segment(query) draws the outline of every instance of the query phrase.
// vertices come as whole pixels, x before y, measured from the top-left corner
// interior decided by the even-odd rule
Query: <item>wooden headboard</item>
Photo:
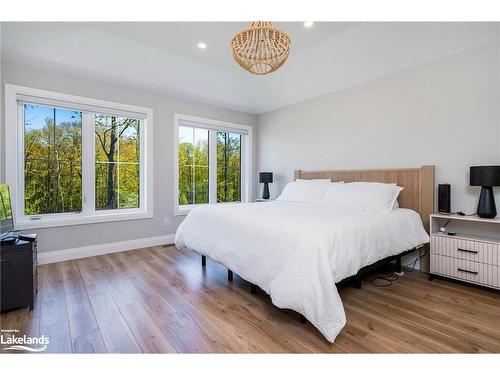
[[[433,212],[435,184],[434,177],[434,166],[423,166],[419,168],[395,169],[342,170],[316,171],[311,171],[295,170],[295,179],[325,179],[329,178],[332,181],[359,182],[371,182],[394,183],[404,188],[398,197],[399,207],[412,209],[420,214],[425,228],[429,232],[429,215]]]

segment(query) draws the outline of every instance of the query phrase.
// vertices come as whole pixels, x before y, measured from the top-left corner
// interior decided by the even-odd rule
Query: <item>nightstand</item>
[[[477,215],[467,216],[436,214],[431,214],[430,219],[430,281],[436,275],[454,279],[491,288],[500,289],[500,218],[488,219],[481,219]],[[447,232],[440,232],[441,226],[446,226]],[[448,232],[455,232],[455,235],[449,235]]]
[[[268,199],[258,198],[254,200],[256,201],[254,202],[270,202],[274,200],[275,199]]]

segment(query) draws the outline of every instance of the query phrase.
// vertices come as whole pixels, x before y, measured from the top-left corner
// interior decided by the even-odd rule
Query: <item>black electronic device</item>
[[[451,188],[450,184],[439,184],[438,187],[438,211],[441,213],[450,213],[451,211]]]

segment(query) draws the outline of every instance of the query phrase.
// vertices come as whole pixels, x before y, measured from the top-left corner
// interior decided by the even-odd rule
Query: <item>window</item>
[[[96,210],[105,210],[123,208],[138,208],[140,204],[140,144],[139,139],[140,123],[137,119],[107,115],[95,114],[95,184]]]
[[[6,95],[7,181],[16,193],[13,202],[17,228],[28,228],[152,217],[152,185],[151,166],[145,162],[151,154],[152,113],[150,109],[61,94],[42,90],[6,85]]]
[[[241,134],[237,134],[226,132],[217,131],[217,202],[234,202],[241,201]]]
[[[209,138],[209,131],[206,129],[202,129],[191,127],[181,126],[179,129],[179,144],[178,148],[179,162],[179,204],[182,205],[209,203],[209,148],[208,144]]]
[[[24,215],[37,215],[70,212],[78,212],[82,210],[82,113],[78,111],[40,105],[23,103],[22,107],[24,112]]]
[[[250,175],[252,130],[250,126],[228,123],[185,115],[176,115],[175,122],[175,138],[176,142],[175,153],[175,184],[176,190],[174,206],[176,214],[186,214],[190,208],[196,205],[212,203],[239,202],[247,202],[250,195]]]

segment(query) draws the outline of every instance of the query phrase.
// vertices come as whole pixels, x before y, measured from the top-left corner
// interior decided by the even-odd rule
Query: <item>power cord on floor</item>
[[[372,285],[379,287],[387,287],[392,285],[394,281],[398,281],[399,277],[394,271],[395,270],[388,270],[384,272],[380,272],[371,278],[369,281]]]
[[[372,285],[379,287],[386,287],[390,286],[402,276],[403,276],[404,272],[399,273],[395,272],[393,265],[389,265],[385,270],[378,273],[374,276],[368,280]],[[428,250],[419,250],[419,256],[414,259],[413,261],[406,265],[403,265],[402,268],[406,272],[414,272],[417,262],[421,259],[426,256]]]

